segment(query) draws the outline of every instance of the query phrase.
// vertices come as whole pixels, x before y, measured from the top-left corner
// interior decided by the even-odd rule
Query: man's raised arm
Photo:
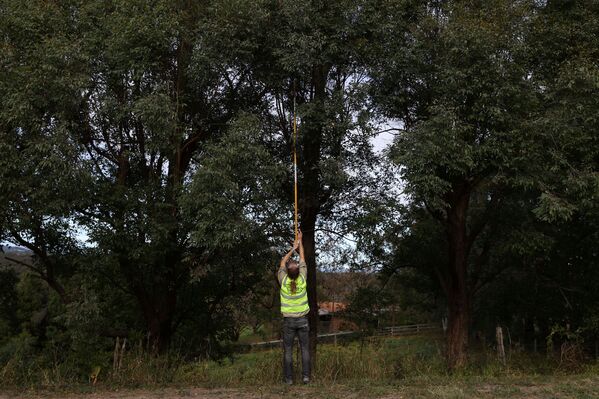
[[[303,243],[303,236],[301,230],[298,231],[298,236],[297,240],[299,241],[299,250],[300,262],[305,262],[304,248]]]
[[[299,250],[300,262],[299,260],[300,274],[304,276],[304,279],[307,275],[307,266],[305,260],[305,256],[303,242],[303,236],[301,230],[298,231]]]
[[[276,273],[279,281],[279,283],[282,279],[280,272],[286,272],[286,264],[293,254],[294,251],[298,248],[299,244],[299,240],[296,240],[293,245],[289,252],[281,259],[279,268],[278,269]]]

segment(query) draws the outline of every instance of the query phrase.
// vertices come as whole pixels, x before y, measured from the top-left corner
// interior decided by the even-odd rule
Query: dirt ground
[[[276,398],[327,399],[357,399],[366,398],[397,399],[442,398],[446,399],[471,398],[516,398],[539,399],[553,398],[560,399],[588,399],[599,398],[599,376],[560,376],[529,379],[498,381],[490,383],[483,382],[447,381],[443,383],[412,383],[404,385],[370,385],[366,384],[353,386],[343,385],[328,385],[294,386],[290,387],[279,385],[266,387],[236,388],[222,388],[212,389],[192,387],[186,388],[136,389],[124,389],[120,390],[94,387],[82,387],[65,391],[0,392],[0,399],[16,398],[31,399],[183,399],[191,398],[212,399],[272,399]]]
[[[192,398],[227,399],[237,398],[242,399],[267,398],[271,396],[263,396],[259,391],[253,392],[235,389],[175,388],[165,388],[154,390],[139,389],[115,390],[107,391],[101,390],[93,392],[84,392],[80,393],[68,392],[63,393],[53,392],[40,392],[36,393],[28,392],[11,392],[0,395],[0,399],[16,398],[39,399],[73,399],[77,398],[94,399],[166,399]]]

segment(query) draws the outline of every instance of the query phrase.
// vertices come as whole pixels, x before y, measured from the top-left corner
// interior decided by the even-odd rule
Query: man
[[[285,382],[290,385],[293,383],[293,347],[295,336],[298,335],[302,356],[302,380],[305,385],[310,382],[309,329],[307,315],[309,311],[306,280],[307,272],[301,230],[292,248],[282,259],[277,275],[280,286],[281,312],[283,316],[283,340],[284,352],[283,365]],[[291,259],[292,254],[299,247],[300,262]]]

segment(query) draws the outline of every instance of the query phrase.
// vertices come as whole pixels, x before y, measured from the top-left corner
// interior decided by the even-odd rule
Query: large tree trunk
[[[163,284],[151,287],[153,291],[149,292],[147,288],[137,284],[133,290],[141,308],[146,322],[147,331],[149,335],[149,350],[156,353],[163,353],[167,351],[169,347],[173,333],[173,320],[175,315],[177,304],[177,293],[176,289],[169,289]]]
[[[449,310],[448,319],[447,342],[447,357],[448,367],[451,369],[463,367],[466,363],[467,357],[468,338],[470,311],[467,296],[460,288],[456,286],[448,299],[448,306]]]
[[[448,242],[448,268],[444,284],[448,302],[447,358],[449,368],[452,369],[464,366],[467,360],[467,352],[470,317],[470,305],[467,281],[467,269],[470,247],[467,232],[467,216],[471,191],[467,184],[456,185],[449,198],[450,207],[447,211],[447,219],[446,230]]]
[[[315,363],[317,343],[318,323],[318,311],[317,286],[316,269],[315,232],[315,228],[316,214],[311,217],[302,217],[302,222],[303,242],[306,261],[308,270],[307,287],[310,310],[308,317],[310,329],[310,351],[312,367],[312,371]]]
[[[310,353],[312,366],[315,364],[317,345],[318,323],[318,309],[316,268],[316,255],[315,232],[317,217],[319,210],[319,203],[318,199],[319,195],[319,188],[318,172],[313,168],[304,172],[304,183],[302,191],[301,226],[303,237],[303,242],[308,274],[307,287],[310,312],[308,316],[310,331]],[[311,150],[307,150],[306,153],[310,154]],[[310,368],[314,371],[314,367]]]
[[[145,318],[150,340],[151,350],[161,354],[168,350],[173,333],[173,319],[176,309],[176,294],[173,292],[168,292],[157,300],[161,302],[155,302],[150,298],[150,303],[143,304]]]
[[[150,268],[150,272],[156,274],[154,281],[149,282],[144,280],[144,267],[131,261],[127,254],[120,253],[118,260],[121,271],[125,277],[130,291],[135,297],[140,308],[146,325],[146,330],[149,335],[148,350],[158,353],[163,353],[168,350],[175,327],[174,319],[177,312],[179,285],[176,278],[175,267],[181,259],[175,256],[179,253],[172,252],[167,255],[166,259]]]
[[[320,175],[321,147],[324,121],[313,114],[302,121],[301,141],[302,145],[302,157],[299,165],[302,173],[301,190],[301,202],[300,211],[302,231],[304,235],[304,247],[308,272],[308,296],[310,308],[309,318],[310,332],[310,351],[312,367],[315,363],[317,347],[318,321],[318,306],[317,293],[315,229],[318,215],[321,209],[323,192],[321,188]],[[313,95],[312,102],[316,104],[319,109],[323,109],[326,97],[326,85],[328,73],[330,66],[326,65],[314,65],[312,73],[312,79]]]

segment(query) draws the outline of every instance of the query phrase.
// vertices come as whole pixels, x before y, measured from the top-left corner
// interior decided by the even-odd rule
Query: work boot
[[[310,382],[310,381],[309,377],[305,376],[304,376],[302,380],[303,384],[309,384]]]
[[[289,379],[286,379],[285,382],[286,385],[293,385],[293,380]]]

